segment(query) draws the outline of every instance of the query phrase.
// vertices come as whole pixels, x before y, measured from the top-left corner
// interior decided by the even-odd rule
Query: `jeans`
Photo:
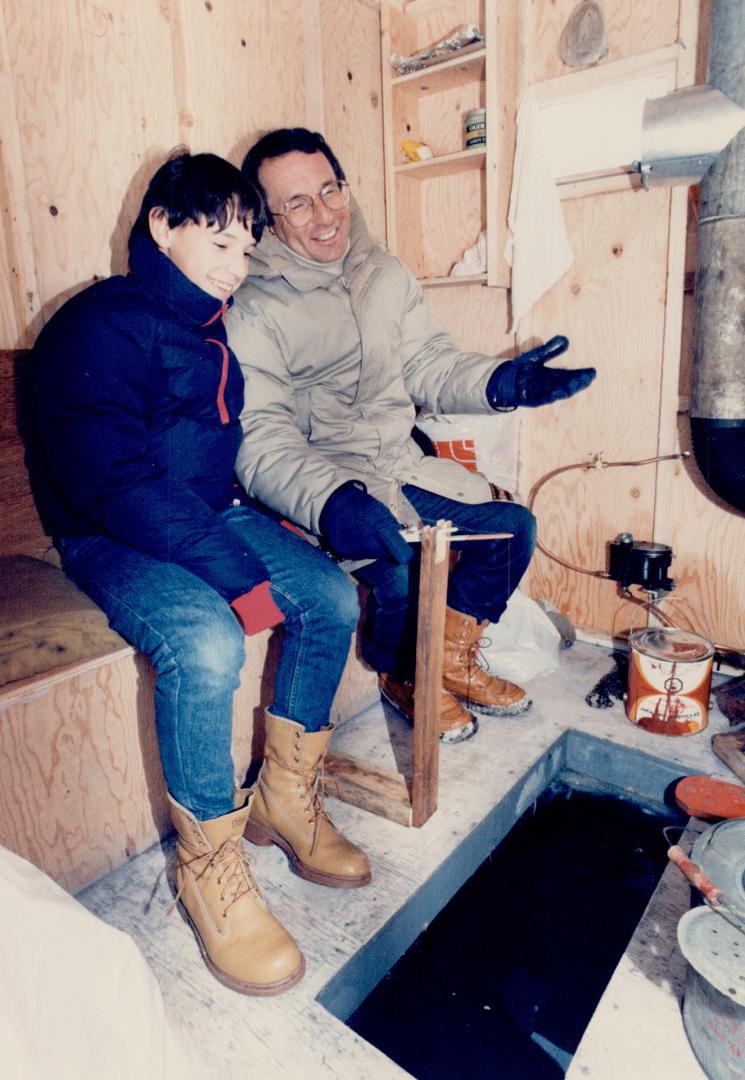
[[[505,610],[509,597],[517,587],[528,565],[535,546],[536,527],[533,515],[520,504],[498,501],[476,504],[465,504],[432,493],[412,485],[405,485],[402,492],[417,511],[424,525],[435,525],[438,520],[449,520],[463,533],[512,532],[514,538],[507,540],[473,541],[460,544],[454,538],[451,545],[459,554],[458,562],[448,578],[447,606],[481,621],[497,622]],[[419,567],[418,557],[405,566],[379,560],[356,571],[356,577],[371,589],[362,639],[362,650],[365,660],[378,671],[384,671],[399,679],[412,678],[414,671]]]
[[[156,726],[163,771],[170,794],[202,821],[233,811],[234,772],[231,751],[233,697],[245,658],[243,630],[227,601],[202,580],[176,564],[166,563],[104,536],[62,538],[59,543],[64,568],[69,577],[105,611],[113,628],[148,658],[156,671]],[[315,731],[326,725],[359,615],[356,586],[328,557],[257,508],[231,507],[222,514],[240,533],[247,547],[261,558],[271,574],[271,594],[285,616],[271,711]]]

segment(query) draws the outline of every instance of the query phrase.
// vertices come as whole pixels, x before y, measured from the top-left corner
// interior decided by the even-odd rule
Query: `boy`
[[[234,472],[244,395],[242,374],[226,340],[223,317],[248,269],[248,256],[264,225],[257,192],[231,164],[213,155],[179,153],[153,176],[129,238],[130,274],[94,284],[67,302],[42,331],[34,350],[35,432],[30,461],[41,515],[59,550],[66,573],[105,610],[113,627],[149,659],[156,671],[156,730],[177,838],[177,889],[210,970],[226,985],[247,994],[275,994],[301,979],[305,962],[294,940],[266,908],[247,863],[241,838],[245,828],[256,843],[276,843],[287,852],[293,871],[310,880],[335,887],[359,887],[371,880],[367,857],[333,828],[315,791],[315,778],[332,733],[328,716],[358,615],[355,588],[333,562],[282,526],[238,487]],[[266,717],[265,761],[256,791],[234,791],[231,753],[232,703],[244,657],[244,636],[281,623],[284,632],[273,703]]]

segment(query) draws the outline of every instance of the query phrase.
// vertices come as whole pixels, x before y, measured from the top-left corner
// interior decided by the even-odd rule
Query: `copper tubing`
[[[658,456],[632,461],[602,462],[599,457],[590,462],[583,462],[562,466],[548,472],[535,483],[530,491],[527,502],[527,508],[532,511],[534,503],[539,491],[548,481],[565,472],[580,469],[585,471],[615,467],[631,467],[671,460],[686,460],[691,454],[685,451],[678,453]],[[565,568],[586,575],[607,580],[611,580],[607,570],[590,570],[571,563],[552,552],[537,539],[536,546],[545,555]],[[675,625],[670,618],[655,605],[642,600],[625,588],[624,595],[629,601],[639,604],[647,604],[654,613],[668,625]],[[714,642],[714,646],[717,652],[724,653],[741,654],[743,650],[731,645]]]
[[[539,491],[548,481],[565,472],[580,469],[587,471],[615,467],[629,467],[649,464],[661,461],[684,459],[690,456],[688,452],[662,455],[634,461],[602,462],[599,458],[591,462],[582,462],[559,467],[547,473],[534,484],[528,496],[527,508],[532,511],[535,500]],[[571,563],[552,552],[537,538],[536,545],[541,552],[564,567],[575,572],[598,578],[609,579],[609,573],[604,570],[590,570]]]

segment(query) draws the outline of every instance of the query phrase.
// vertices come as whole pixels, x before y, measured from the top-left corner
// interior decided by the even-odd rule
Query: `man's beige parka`
[[[267,231],[251,255],[250,274],[239,290],[228,318],[229,340],[245,375],[244,440],[237,459],[237,475],[248,492],[296,524],[317,535],[320,515],[327,498],[344,482],[358,479],[405,524],[415,524],[418,516],[401,492],[402,484],[412,484],[458,501],[473,503],[491,500],[491,489],[486,479],[449,460],[425,456],[411,436],[417,406],[436,413],[491,413],[485,394],[487,380],[499,361],[486,355],[460,351],[424,305],[422,289],[404,265],[370,237],[361,213],[353,202],[349,250],[341,263],[328,266],[303,259]]]

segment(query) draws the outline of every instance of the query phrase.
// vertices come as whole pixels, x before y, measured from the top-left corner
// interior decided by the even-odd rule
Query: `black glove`
[[[402,527],[383,503],[368,494],[362,486],[350,481],[340,487],[327,499],[320,516],[320,528],[322,534],[335,554],[348,559],[385,559],[393,563],[406,564],[412,557],[412,547],[400,535]]]
[[[544,367],[546,362],[565,352],[570,342],[563,336],[556,336],[548,342],[499,365],[490,377],[486,391],[489,404],[494,410],[507,410],[519,406],[535,407],[569,397],[586,388],[596,376],[595,368],[567,369],[563,368],[551,369]]]

